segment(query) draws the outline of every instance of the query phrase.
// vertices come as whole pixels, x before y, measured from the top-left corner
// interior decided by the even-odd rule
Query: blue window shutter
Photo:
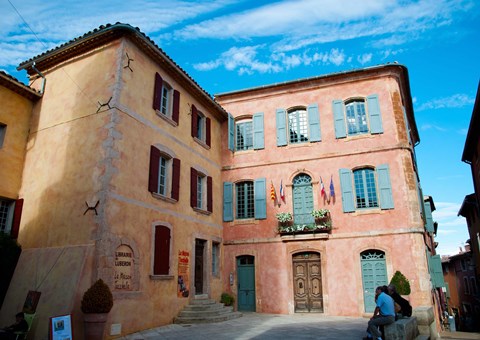
[[[340,178],[340,182],[342,194],[342,204],[344,212],[351,212],[355,211],[354,202],[354,198],[352,182],[352,173],[350,169],[339,169]]]
[[[333,105],[334,125],[335,131],[335,135],[337,139],[346,137],[346,128],[344,114],[344,104],[342,100],[333,100],[332,105]]]
[[[253,114],[253,147],[255,150],[260,149],[264,149],[264,115],[263,111],[258,113]]]
[[[255,180],[254,185],[255,207],[254,206],[255,212],[255,219],[266,219],[266,180],[265,178],[262,178]]]
[[[233,116],[229,113],[228,116],[228,149],[232,151],[234,151],[234,138],[235,136],[234,131],[235,127],[234,120]]]
[[[447,287],[446,286],[443,275],[443,271],[441,263],[441,259],[440,255],[433,255],[435,256],[431,256],[431,267],[433,271],[432,275],[433,273],[433,283],[436,288],[445,287]]]
[[[387,164],[383,164],[378,166],[376,170],[377,172],[377,177],[380,199],[380,205],[381,209],[393,209],[394,207],[392,191],[389,172],[389,168]]]
[[[233,221],[233,183],[229,182],[224,182],[223,185],[223,221],[227,222],[229,221]]]
[[[308,114],[309,130],[309,134],[310,132],[309,138],[310,142],[316,142],[321,141],[320,116],[319,118],[319,115],[318,104],[316,103],[314,104],[310,104],[307,109]]]
[[[378,95],[374,94],[376,95],[371,95],[367,97],[367,101],[368,111],[370,122],[370,131],[372,134],[376,134],[383,133],[382,121],[381,116]]]
[[[283,109],[277,109],[276,112],[277,142],[277,146],[283,146],[287,145],[287,137],[286,116],[286,111]]]
[[[432,214],[431,206],[430,202],[424,202],[425,210],[425,221],[426,219],[425,227],[427,232],[429,232],[433,233],[434,231],[434,226]]]

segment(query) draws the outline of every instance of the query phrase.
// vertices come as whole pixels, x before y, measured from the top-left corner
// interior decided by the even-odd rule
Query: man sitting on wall
[[[0,330],[0,339],[4,340],[5,339],[16,339],[16,335],[15,332],[23,332],[28,330],[28,324],[25,319],[24,312],[20,312],[16,314],[16,322],[10,326],[7,327]]]
[[[375,291],[376,297],[376,306],[372,318],[368,321],[367,336],[362,339],[367,340],[371,340],[373,339],[382,340],[381,333],[378,326],[388,325],[395,322],[395,316],[394,301],[387,293],[387,286],[378,286]]]

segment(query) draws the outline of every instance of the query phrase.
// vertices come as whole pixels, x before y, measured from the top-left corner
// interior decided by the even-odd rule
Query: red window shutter
[[[148,190],[151,192],[157,192],[158,186],[159,166],[160,152],[156,147],[152,146],[151,145],[150,159],[149,180],[148,186]]]
[[[192,137],[196,137],[197,129],[197,117],[198,115],[196,106],[192,104],[192,118],[191,131],[191,135]]]
[[[174,90],[173,95],[173,101],[172,120],[175,121],[178,125],[179,121],[179,112],[180,96],[180,92],[176,90]]]
[[[155,226],[155,238],[154,261],[154,275],[169,275],[170,251],[170,229],[164,226]]]
[[[206,120],[206,141],[205,141],[208,146],[211,146],[211,119],[207,117]]]
[[[196,169],[192,168],[191,169],[191,183],[190,190],[191,188],[190,203],[191,207],[194,207],[194,209],[197,205],[197,173]]]
[[[211,176],[207,176],[207,211],[212,212],[213,212],[213,194],[212,189],[213,187],[212,178]]]
[[[161,101],[162,95],[162,88],[163,82],[162,78],[159,73],[156,73],[155,76],[154,94],[153,101],[153,109],[156,110],[160,110]]]
[[[14,213],[13,218],[11,232],[11,236],[13,239],[17,239],[19,234],[19,230],[23,206],[24,199],[17,199],[15,203]]]
[[[178,201],[179,199],[180,178],[180,163],[181,165],[180,159],[174,158],[173,159],[173,166],[172,164],[173,169],[172,174],[173,172],[172,179],[172,187],[171,198],[172,198]]]

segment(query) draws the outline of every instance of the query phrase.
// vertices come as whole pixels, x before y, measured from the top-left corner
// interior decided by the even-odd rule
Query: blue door
[[[361,253],[361,260],[362,278],[365,312],[369,313],[374,311],[376,305],[375,300],[375,291],[376,287],[386,285],[388,284],[385,257],[385,253],[378,250],[368,250]]]
[[[238,290],[238,311],[256,311],[255,285],[255,275],[254,256],[241,256],[237,258],[237,268]]]
[[[297,224],[311,224],[315,223],[314,218],[311,214],[314,206],[313,201],[313,191],[311,181],[311,177],[306,174],[298,174],[293,180],[293,201],[294,223]]]

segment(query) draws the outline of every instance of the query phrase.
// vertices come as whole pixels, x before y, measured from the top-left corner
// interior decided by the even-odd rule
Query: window
[[[170,230],[167,226],[159,225],[155,227],[154,253],[153,270],[153,275],[168,275],[170,267],[170,237],[171,239]]]
[[[376,187],[374,171],[373,169],[360,169],[353,172],[354,177],[355,189],[356,209],[366,208],[371,208],[378,207],[378,203]]]
[[[266,179],[264,178],[253,180],[240,181],[234,184],[230,182],[224,182],[223,195],[223,221],[233,221],[234,217],[239,220],[252,218],[259,219],[266,219]]]
[[[378,95],[371,95],[366,97],[366,99],[354,99],[346,101],[340,100],[334,100],[332,104],[333,105],[334,123],[336,138],[344,138],[348,136],[352,136],[371,133],[372,134],[378,134],[383,133],[383,129],[379,104]]]
[[[393,198],[388,165],[380,165],[375,168],[366,167],[357,169],[353,171],[349,169],[339,169],[342,197],[343,212],[353,212],[357,210],[375,208],[379,208],[383,210],[394,208]]]
[[[220,244],[217,242],[212,242],[212,273],[214,276],[218,276],[219,274],[219,268],[220,248]]]
[[[236,130],[235,149],[236,151],[247,150],[253,149],[253,138],[252,121],[243,121],[245,122],[240,122],[236,124]]]
[[[477,290],[476,281],[474,277],[470,277],[470,290],[472,293],[472,295],[476,295],[477,294]]]
[[[0,198],[0,233],[10,234],[12,238],[16,239],[18,237],[21,215],[23,207],[23,199],[15,200],[6,199]]]
[[[467,267],[465,259],[461,259],[461,267],[462,271],[466,271],[467,269]]]
[[[176,90],[174,90],[170,84],[163,80],[159,73],[156,73],[155,78],[153,109],[162,117],[166,118],[171,121],[178,125],[179,121],[179,115],[180,93]]]
[[[470,294],[470,291],[469,286],[468,277],[463,277],[464,291],[465,294],[468,295]]]
[[[203,211],[212,212],[213,210],[213,199],[212,192],[213,188],[212,181],[212,177],[208,176],[192,167],[191,170],[191,207],[195,209]]]
[[[295,107],[287,111],[284,109],[276,109],[276,116],[277,138],[277,146],[284,146],[288,144],[292,144],[321,141],[320,121],[320,117],[318,108],[318,104],[312,104],[307,107]]]
[[[236,218],[239,219],[254,218],[254,185],[253,181],[246,181],[244,182],[240,182],[235,184],[236,198]]]
[[[192,117],[191,132],[191,136],[200,141],[208,146],[212,145],[211,144],[211,120],[198,110],[195,105],[192,105]]]
[[[254,149],[255,150],[264,149],[264,112],[261,112],[253,114],[252,118],[242,118],[236,122],[231,114],[229,114],[228,123],[228,148],[232,151],[241,151]]]
[[[170,198],[178,201],[179,197],[180,171],[180,160],[172,157],[154,146],[151,146],[150,161],[149,184],[148,189],[149,191],[162,197]]]
[[[1,123],[0,124],[0,148],[2,148],[4,143],[6,132],[6,130],[7,126],[5,124]]]

